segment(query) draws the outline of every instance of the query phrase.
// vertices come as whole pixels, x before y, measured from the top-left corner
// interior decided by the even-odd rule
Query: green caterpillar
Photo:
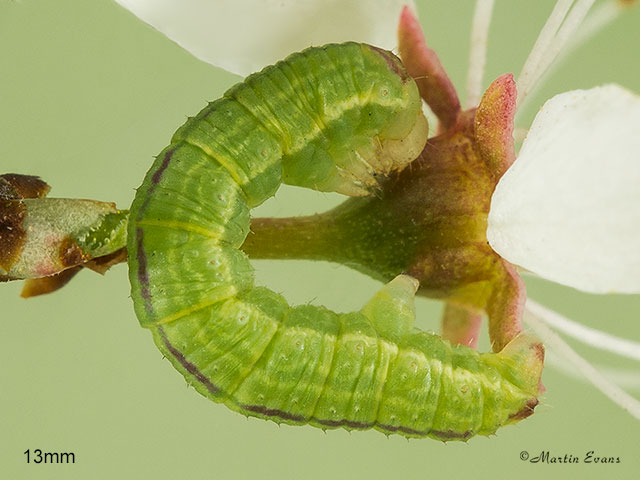
[[[135,310],[142,326],[150,330],[159,349],[201,394],[244,414],[291,424],[310,424],[321,428],[374,429],[414,437],[429,436],[446,440],[493,433],[499,427],[530,415],[537,402],[538,387],[522,371],[532,357],[537,340],[520,334],[499,354],[482,354],[413,328],[416,280],[402,275],[383,287],[361,311],[341,315],[313,305],[290,307],[281,295],[253,284],[253,269],[241,248],[250,226],[249,210],[265,201],[284,183],[352,195],[367,195],[374,191],[382,177],[409,164],[422,151],[428,131],[416,85],[393,54],[367,45],[347,43],[307,49],[246,78],[177,130],[169,146],[156,158],[133,202],[128,230],[129,271]]]

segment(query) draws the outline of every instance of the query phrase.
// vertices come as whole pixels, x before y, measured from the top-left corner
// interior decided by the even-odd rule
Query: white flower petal
[[[406,4],[413,4],[412,0],[235,0],[115,0],[121,5],[180,45],[199,59],[234,73],[244,76],[286,57],[291,53],[315,45],[353,40],[391,49],[397,45],[396,30],[401,7]]]
[[[492,247],[507,260],[550,280],[593,293],[640,293],[640,97],[616,85],[608,85],[588,90],[577,90],[557,95],[546,103],[536,117],[516,161],[499,182],[492,198],[487,237]]]

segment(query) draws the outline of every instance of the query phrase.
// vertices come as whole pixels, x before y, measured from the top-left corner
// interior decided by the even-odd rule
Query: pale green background
[[[283,426],[242,417],[197,395],[159,354],[147,333],[138,326],[131,304],[125,266],[119,265],[104,278],[86,271],[57,294],[27,301],[19,299],[20,284],[0,285],[0,478],[15,479],[211,478],[238,479],[446,478],[497,478],[513,475],[517,478],[637,478],[639,466],[640,425],[590,386],[548,367],[543,378],[548,389],[533,418],[499,431],[498,436],[445,445],[432,440],[410,441],[373,432],[352,433]],[[0,1],[0,171],[39,174],[53,186],[52,195],[112,200],[127,208],[153,156],[163,148],[176,127],[231,85],[237,78],[198,61],[109,0]],[[640,69],[638,58],[640,11],[636,10],[587,44],[559,69],[534,104],[556,92],[614,81],[640,92]],[[353,272],[329,264],[258,262],[258,280],[284,292],[291,302],[314,301],[343,311],[359,307],[379,285]],[[527,281],[531,296],[582,322],[631,338],[640,339],[640,297],[590,296],[541,281]],[[508,70],[517,73],[553,1],[498,1],[490,41],[487,81]],[[429,39],[458,86],[464,85],[472,1],[422,1],[418,7]],[[336,198],[289,189],[263,207],[261,214],[285,215],[324,209]],[[588,450],[622,458],[619,465],[536,465],[520,461],[519,452],[583,455]],[[76,465],[25,465],[25,449],[75,452]],[[418,299],[419,322],[427,328],[436,328],[440,304]],[[639,366],[576,344],[580,352],[601,364],[635,369]]]

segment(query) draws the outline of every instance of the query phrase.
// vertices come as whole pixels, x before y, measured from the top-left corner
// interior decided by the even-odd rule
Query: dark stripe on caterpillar
[[[149,281],[147,269],[147,260],[143,245],[143,237],[144,233],[142,228],[136,228],[136,242],[138,262],[138,269],[137,273],[141,288],[141,296],[144,301],[146,311],[151,315],[153,311],[151,303],[151,297],[149,291]]]
[[[163,173],[169,165],[172,156],[175,149],[169,149],[163,156],[163,160],[159,168],[155,170],[155,171],[151,177],[151,185],[147,193],[145,200],[139,210],[138,215],[138,219],[142,218],[145,212],[152,195],[155,189],[155,186],[160,183]]]
[[[158,327],[158,331],[164,344],[168,350],[185,369],[187,371],[193,375],[198,381],[204,385],[211,394],[216,394],[219,392],[219,388],[214,385],[210,380],[199,371],[197,367],[186,359],[183,354],[170,343],[162,327]]]

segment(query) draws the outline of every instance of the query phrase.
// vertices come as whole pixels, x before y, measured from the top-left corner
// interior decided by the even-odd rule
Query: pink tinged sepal
[[[577,90],[557,95],[546,103],[535,118],[516,160],[499,182],[493,195],[488,219],[487,238],[494,250],[508,261],[547,279],[593,293],[639,293],[640,287],[640,97],[615,84],[585,90]]]
[[[480,153],[489,166],[496,183],[512,164],[515,159],[515,152],[513,135],[514,119],[516,108],[516,100],[517,96],[516,85],[512,74],[504,74],[496,79],[485,92],[476,111],[475,120],[475,136]]]
[[[503,74],[491,83],[483,95],[475,114],[474,125],[474,135],[479,154],[484,161],[494,186],[515,161],[515,149],[513,136],[514,120],[516,109],[517,93],[516,84],[512,74]],[[494,277],[486,308],[489,319],[489,329],[493,350],[501,351],[508,341],[523,331],[522,318],[526,296],[525,285],[513,265],[501,258],[494,266]]]
[[[396,184],[386,194],[384,206],[397,212],[395,219],[406,218],[407,224],[421,226],[414,257],[410,261],[406,272],[421,281],[420,294],[442,298],[471,312],[484,311],[489,315],[490,334],[493,350],[499,351],[522,331],[522,303],[525,295],[524,286],[515,269],[492,250],[486,239],[487,217],[490,201],[499,173],[513,157],[512,144],[508,136],[501,133],[502,126],[510,130],[513,97],[508,94],[513,84],[507,76],[494,85],[487,94],[478,116],[474,110],[461,113],[455,126],[431,140],[411,169],[399,175]],[[453,342],[467,344],[476,335],[477,323],[469,313],[454,311],[456,307],[448,307],[443,318],[444,335]],[[490,114],[501,114],[495,121]]]
[[[456,91],[434,50],[428,47],[418,20],[410,7],[405,6],[401,14],[398,29],[398,45],[400,56],[409,74],[417,83],[421,96],[446,128],[454,125],[460,111],[460,102]]]
[[[493,351],[501,351],[508,342],[523,331],[522,317],[526,300],[526,287],[513,265],[501,258],[495,265],[491,293],[488,299],[486,309],[489,321],[489,332]]]

